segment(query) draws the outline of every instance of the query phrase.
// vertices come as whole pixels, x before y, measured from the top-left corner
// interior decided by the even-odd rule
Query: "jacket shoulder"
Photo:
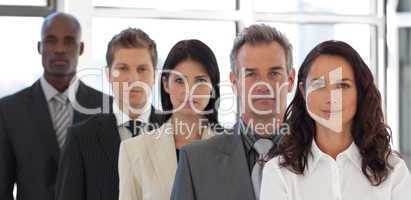
[[[28,87],[12,94],[6,96],[0,99],[0,106],[5,107],[7,107],[15,104],[25,100],[30,93],[32,87]]]
[[[209,153],[214,153],[229,143],[235,136],[232,132],[226,131],[228,132],[221,133],[215,136],[210,138],[211,139],[195,141],[182,147],[181,151],[185,151],[188,155],[192,155],[194,156]]]
[[[105,122],[109,120],[109,114],[96,114],[85,120],[75,124],[70,127],[67,134],[80,138],[85,137],[94,137],[96,131],[100,129],[103,123],[107,123]]]
[[[155,148],[154,146],[157,145],[160,140],[165,138],[160,138],[163,137],[167,137],[166,133],[164,132],[163,132],[166,127],[169,124],[165,123],[159,127],[156,127],[152,130],[148,130],[147,127],[141,131],[143,132],[138,136],[124,140],[121,144],[123,147],[127,149],[130,153],[135,155],[138,154],[142,154],[136,152],[146,151],[146,149]]]

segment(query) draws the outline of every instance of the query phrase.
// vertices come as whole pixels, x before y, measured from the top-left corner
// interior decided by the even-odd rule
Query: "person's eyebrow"
[[[251,72],[256,71],[258,71],[254,68],[244,68],[244,71],[250,72],[251,70]]]
[[[116,66],[128,66],[128,64],[126,63],[118,62],[120,63],[116,63]]]
[[[204,78],[207,78],[207,75],[199,75],[194,77],[197,79]]]
[[[49,35],[45,35],[44,39],[53,39],[58,38],[54,35],[48,34]]]
[[[68,36],[64,36],[64,39],[71,39],[75,40],[77,38],[71,35],[66,35]]]
[[[310,81],[312,82],[315,81],[321,80],[325,79],[321,76],[322,77],[315,77],[309,80]]]
[[[150,65],[148,64],[144,63],[142,64],[138,64],[137,67],[148,67]]]
[[[331,83],[334,83],[349,82],[354,82],[352,79],[348,78],[341,78],[343,79],[336,80]],[[322,80],[323,80],[323,77],[316,77],[309,80],[311,82]]]
[[[284,68],[285,67],[278,66],[274,66],[269,69],[272,71],[283,70]]]
[[[348,78],[343,78],[341,79],[335,81],[337,82],[354,82],[352,79]]]

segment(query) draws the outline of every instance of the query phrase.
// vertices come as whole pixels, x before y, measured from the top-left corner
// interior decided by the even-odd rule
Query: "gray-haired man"
[[[197,142],[187,145],[180,150],[180,160],[171,197],[174,200],[220,200],[254,200],[259,199],[259,188],[261,181],[261,174],[264,163],[273,157],[281,134],[278,134],[285,111],[287,95],[292,89],[295,76],[295,72],[292,66],[292,47],[286,38],[274,28],[266,25],[253,25],[244,29],[235,40],[231,54],[231,64],[232,70],[230,77],[235,92],[239,99],[239,119],[233,129],[233,133],[217,136],[206,141]]]

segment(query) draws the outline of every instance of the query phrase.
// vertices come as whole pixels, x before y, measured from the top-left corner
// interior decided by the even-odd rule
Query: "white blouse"
[[[303,175],[298,175],[284,167],[280,167],[279,162],[281,158],[280,156],[274,158],[265,165],[262,182],[260,200],[411,200],[411,176],[405,163],[402,159],[395,155],[390,155],[389,162],[393,168],[386,180],[378,186],[372,186],[368,180],[363,174],[361,168],[361,156],[358,148],[354,143],[346,150],[338,155],[336,160],[321,151],[314,141],[311,149],[313,156],[308,156],[308,166]]]

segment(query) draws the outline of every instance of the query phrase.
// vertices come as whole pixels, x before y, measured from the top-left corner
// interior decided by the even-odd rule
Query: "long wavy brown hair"
[[[322,55],[330,55],[342,57],[352,66],[354,73],[357,90],[357,110],[353,119],[351,130],[354,142],[358,146],[362,159],[362,172],[373,186],[377,186],[386,180],[391,168],[388,162],[388,158],[391,153],[390,140],[391,142],[391,131],[385,122],[382,109],[381,96],[374,82],[373,76],[370,70],[359,54],[347,43],[339,41],[325,41],[316,46],[307,56],[299,69],[298,78],[298,84],[302,84],[303,88],[305,88],[306,79],[312,64],[315,59]],[[311,148],[312,142],[316,134],[315,121],[311,118],[306,109],[306,102],[303,93],[297,89],[295,96],[286,111],[285,120],[289,126],[289,134],[285,135],[279,150],[282,157],[280,165],[287,168],[297,174],[303,174],[307,165],[308,155],[312,155]]]

